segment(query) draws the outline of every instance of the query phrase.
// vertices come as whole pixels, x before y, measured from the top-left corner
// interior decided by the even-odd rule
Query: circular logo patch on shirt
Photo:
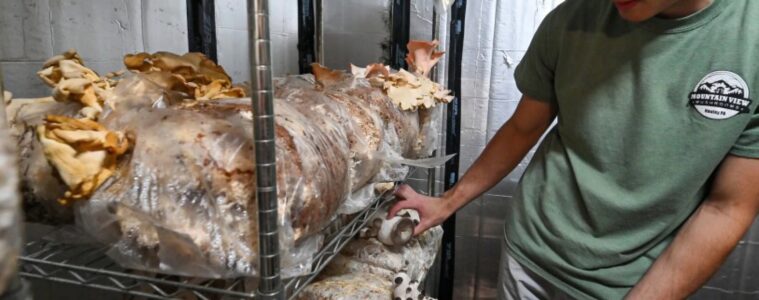
[[[747,113],[750,111],[749,107],[752,101],[749,98],[749,88],[745,81],[738,75],[732,72],[726,71],[717,71],[709,74],[700,81],[689,95],[689,103],[704,117],[718,120],[727,119],[741,113]]]

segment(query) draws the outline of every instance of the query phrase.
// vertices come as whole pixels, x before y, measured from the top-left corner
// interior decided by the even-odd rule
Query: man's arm
[[[556,115],[556,110],[550,103],[523,96],[513,116],[502,126],[494,137],[488,144],[483,152],[457,184],[443,195],[442,199],[437,199],[420,195],[407,186],[402,186],[395,195],[401,200],[389,211],[388,217],[393,216],[401,209],[408,208],[417,210],[420,214],[421,221],[415,230],[415,234],[419,234],[431,227],[438,225],[454,212],[497,184],[504,177],[520,162],[554,120]]]
[[[684,299],[696,291],[713,275],[751,225],[759,211],[759,160],[728,155],[718,170],[709,195],[676,236],[673,242],[657,260],[638,284],[628,294],[627,299]]]

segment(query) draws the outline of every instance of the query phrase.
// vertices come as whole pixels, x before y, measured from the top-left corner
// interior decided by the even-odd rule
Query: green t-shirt
[[[638,24],[622,20],[609,0],[568,0],[548,15],[539,28],[515,75],[518,88],[526,95],[552,103],[558,110],[558,121],[545,138],[523,176],[514,197],[513,208],[506,217],[506,234],[509,250],[518,261],[576,298],[620,299],[637,282],[671,241],[679,228],[705,198],[713,173],[727,154],[759,158],[759,118],[756,101],[759,85],[759,0],[717,0],[702,11],[682,19],[654,19]]]

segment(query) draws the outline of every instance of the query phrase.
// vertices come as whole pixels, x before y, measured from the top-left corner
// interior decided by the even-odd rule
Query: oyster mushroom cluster
[[[432,108],[439,104],[450,103],[454,97],[450,94],[450,90],[445,89],[439,84],[431,80],[428,75],[444,53],[436,50],[438,41],[419,41],[413,40],[407,46],[409,51],[405,60],[412,71],[410,72],[403,69],[391,74],[388,69],[381,65],[374,64],[363,68],[352,66],[351,70],[354,76],[358,77],[369,78],[372,83],[382,88],[392,100],[394,104],[404,110],[416,110],[420,108]]]

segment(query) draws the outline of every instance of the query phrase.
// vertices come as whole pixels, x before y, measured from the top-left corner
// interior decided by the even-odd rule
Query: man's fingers
[[[394,194],[397,198],[404,199],[409,199],[414,198],[412,197],[416,195],[416,192],[409,186],[405,184],[403,184],[396,190]]]
[[[396,203],[389,209],[388,214],[386,218],[389,219],[395,216],[400,210],[410,208],[415,210],[418,205],[417,201],[412,200],[402,200],[404,201],[399,201]]]
[[[422,221],[414,228],[414,232],[413,234],[414,236],[418,236],[423,233],[427,230],[432,227],[428,222]]]

